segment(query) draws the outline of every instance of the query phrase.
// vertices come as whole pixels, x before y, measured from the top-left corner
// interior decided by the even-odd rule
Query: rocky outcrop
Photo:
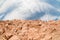
[[[4,21],[0,21],[0,40],[60,40],[60,20],[56,21],[52,21],[54,20],[50,21],[46,22],[47,21],[35,20],[8,20]]]

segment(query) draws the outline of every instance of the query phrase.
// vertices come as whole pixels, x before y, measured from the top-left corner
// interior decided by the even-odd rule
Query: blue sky
[[[18,19],[31,20],[37,20],[37,19],[46,21],[51,20],[60,20],[60,0],[0,0],[0,20],[9,20]]]

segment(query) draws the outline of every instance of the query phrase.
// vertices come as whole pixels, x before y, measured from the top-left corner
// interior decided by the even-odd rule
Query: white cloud
[[[48,14],[45,14],[44,16],[40,18],[41,20],[46,21],[53,20],[57,18],[57,16],[53,16]]]
[[[33,14],[35,14],[35,12],[39,12],[43,11],[43,12],[47,11],[51,8],[52,9],[54,9],[54,7],[47,3],[43,2],[39,0],[7,0],[4,4],[0,9],[0,12],[2,12],[6,11],[7,8],[11,6],[13,5],[11,4],[15,4],[13,3],[18,4],[17,6],[19,7],[7,15],[5,16],[4,20],[11,19],[24,19],[32,15]],[[51,19],[47,19],[51,17],[51,16],[46,15],[43,17],[41,18],[44,20],[49,20]],[[48,17],[45,19],[44,17],[46,17],[47,16]],[[53,18],[52,17],[52,19],[53,19]]]
[[[7,8],[9,8],[10,6],[13,6],[15,4],[17,6],[19,5],[16,3],[17,2],[17,0],[5,0],[5,2],[3,2],[3,5],[0,7],[0,14],[1,12],[5,12]],[[4,1],[4,0],[3,0]],[[16,4],[17,4],[17,5]]]

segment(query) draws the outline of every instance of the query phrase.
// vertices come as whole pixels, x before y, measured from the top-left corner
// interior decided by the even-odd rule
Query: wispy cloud
[[[44,21],[54,20],[58,17],[57,16],[53,16],[49,14],[45,14],[44,16],[40,18],[40,19]]]
[[[6,1],[0,8],[0,14],[3,13],[7,13],[6,17],[5,15],[3,19],[3,20],[7,20],[10,19],[8,20],[15,19],[32,19],[30,20],[35,19],[47,20],[51,20],[56,18],[58,16],[52,15],[56,12],[59,12],[55,14],[57,14],[60,13],[59,10],[52,5],[48,3],[43,0],[44,1],[40,0],[17,0],[19,1],[15,0],[6,0]],[[57,9],[57,10],[56,11],[56,9]],[[45,17],[46,17],[46,18],[45,19]]]

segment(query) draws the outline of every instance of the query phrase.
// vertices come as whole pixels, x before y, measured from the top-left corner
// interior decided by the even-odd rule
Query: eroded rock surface
[[[49,21],[47,22],[39,20],[7,20],[5,21],[0,21],[0,40],[60,40],[60,20],[56,21]]]

